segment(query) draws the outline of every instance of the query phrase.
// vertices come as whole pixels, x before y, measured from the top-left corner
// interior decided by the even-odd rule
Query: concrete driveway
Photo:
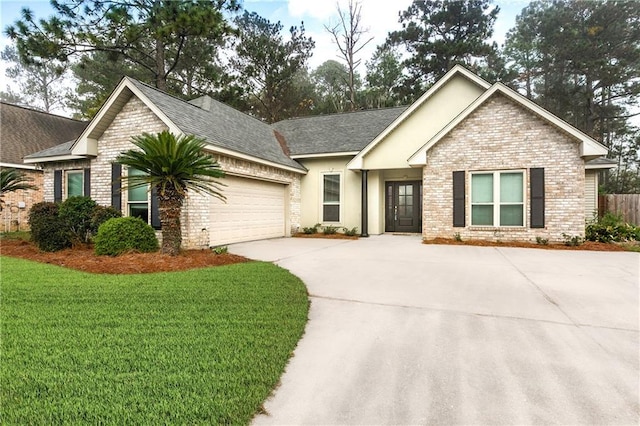
[[[419,237],[382,235],[356,241],[288,238],[230,245],[230,251],[255,259],[272,261],[298,275],[307,285],[311,298],[310,321],[276,392],[264,405],[268,414],[255,417],[254,424],[636,424],[640,421],[639,388],[639,290],[640,254],[482,247],[422,245]]]

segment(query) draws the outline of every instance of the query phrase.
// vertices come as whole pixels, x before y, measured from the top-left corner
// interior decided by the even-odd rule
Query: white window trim
[[[84,169],[70,169],[64,171],[64,198],[65,200],[69,198],[69,174],[79,174],[82,178],[82,192],[81,196],[85,196],[84,171]]]
[[[319,223],[333,226],[337,226],[342,225],[343,220],[344,190],[344,174],[342,170],[337,171],[324,171],[320,172],[319,187]],[[340,179],[340,200],[338,204],[339,206],[339,221],[333,222],[324,221],[324,175],[339,175]],[[327,203],[327,205],[335,205],[335,203]]]
[[[527,174],[525,169],[516,169],[508,170],[495,170],[473,171],[469,172],[469,194],[468,201],[469,223],[472,228],[491,228],[514,229],[524,229],[527,225],[526,217],[527,209]],[[522,195],[523,199],[522,203],[503,203],[499,200],[500,194],[500,173],[521,173],[523,177]],[[486,175],[493,174],[493,189],[494,199],[492,203],[473,203],[473,175]],[[523,205],[523,214],[522,221],[523,225],[504,226],[500,224],[500,205]],[[493,205],[493,225],[473,225],[473,204],[478,205]]]

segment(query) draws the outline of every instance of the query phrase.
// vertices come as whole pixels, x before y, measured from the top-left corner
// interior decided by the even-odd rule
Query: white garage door
[[[250,179],[229,176],[222,180],[227,186],[223,188],[223,192],[226,197],[226,203],[216,200],[212,201],[211,211],[210,244],[213,246],[238,242],[280,237],[285,236],[285,203],[286,185]]]

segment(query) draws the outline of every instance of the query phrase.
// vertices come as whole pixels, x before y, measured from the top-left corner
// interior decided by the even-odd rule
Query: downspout
[[[361,224],[361,237],[369,237],[368,230],[368,170],[361,170],[362,186],[362,191]]]

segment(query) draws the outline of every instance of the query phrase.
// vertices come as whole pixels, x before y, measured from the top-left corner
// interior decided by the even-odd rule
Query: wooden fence
[[[600,195],[598,201],[599,217],[602,217],[605,213],[610,212],[617,214],[621,214],[625,221],[640,227],[640,194],[610,194],[608,195]]]

